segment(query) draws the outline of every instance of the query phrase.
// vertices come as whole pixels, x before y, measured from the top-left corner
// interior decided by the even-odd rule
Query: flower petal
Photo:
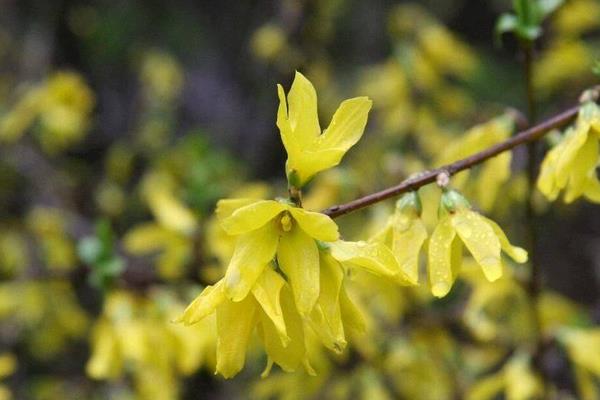
[[[482,216],[475,212],[470,210],[465,209],[458,211],[451,216],[452,225],[471,254],[482,268],[486,278],[490,281],[494,281],[501,277],[502,273],[501,254],[501,247],[499,239],[492,228]]]
[[[288,209],[292,215],[304,232],[305,232],[310,236],[315,239],[327,242],[336,241],[339,237],[338,226],[330,217],[324,214],[305,210],[300,208],[292,208]]]
[[[281,302],[285,323],[290,340],[285,348],[282,344],[278,332],[271,319],[267,317],[265,313],[261,313],[261,323],[258,330],[268,356],[286,372],[294,372],[306,359],[306,353],[303,323],[294,303],[293,295],[288,286],[284,286],[281,292]]]
[[[274,258],[278,244],[279,234],[274,222],[271,222],[261,228],[240,236],[237,241],[234,252],[229,264],[224,278],[225,284],[225,291],[228,297],[234,301],[239,301],[245,297],[265,268]]]
[[[183,313],[175,322],[182,322],[186,325],[190,325],[198,322],[213,312],[222,302],[226,300],[223,288],[223,280],[221,280],[212,286],[207,286],[193,302],[185,309]]]
[[[287,333],[280,301],[280,293],[282,288],[285,284],[285,280],[276,272],[267,266],[252,288],[252,293],[257,301],[260,305],[265,315],[271,320],[279,335],[283,346],[287,346],[290,340]]]
[[[428,262],[428,270],[432,293],[435,297],[444,297],[450,290],[454,281],[452,266],[452,245],[456,232],[453,227],[449,216],[444,218],[439,222],[431,236],[429,241]]]
[[[423,245],[428,236],[427,230],[420,218],[410,218],[407,225],[403,226],[398,224],[393,224],[393,233],[392,250],[402,270],[408,276],[410,280],[416,284],[418,282],[419,258],[420,252]]]
[[[287,276],[292,288],[298,310],[302,316],[308,316],[315,304],[319,295],[320,288],[319,281],[319,255],[317,246],[314,240],[296,225],[287,233],[282,235],[277,252],[277,259],[280,267]]]
[[[244,367],[246,351],[252,333],[256,323],[257,304],[253,297],[248,297],[239,302],[225,301],[218,307],[216,312],[217,322],[217,360],[216,371],[222,374],[226,379],[234,376]]]
[[[289,109],[289,122],[295,138],[298,142],[302,149],[306,149],[312,141],[320,135],[321,131],[318,120],[317,103],[317,97],[316,92],[311,82],[301,73],[296,71],[295,77],[287,97]]]
[[[222,199],[218,201],[216,206],[215,213],[218,219],[222,220],[230,216],[238,209],[245,206],[249,205],[258,201],[257,199],[249,198],[238,198],[234,199]]]
[[[310,321],[317,335],[326,347],[336,352],[341,353],[344,349],[347,343],[345,338],[339,299],[340,291],[344,275],[342,267],[330,254],[325,253],[320,256],[320,291],[318,300],[316,305],[312,311]]]
[[[367,122],[369,110],[371,109],[372,101],[366,97],[356,97],[342,102],[336,111],[329,126],[318,139],[316,143],[316,148],[321,149],[326,149],[335,148],[343,150],[345,152],[358,142],[363,134]]]
[[[382,243],[369,243],[362,241],[354,242],[340,241],[342,240],[331,243],[331,254],[337,260],[343,263],[350,263],[359,266],[376,275],[393,278],[396,282],[406,285],[415,284],[400,268],[396,259],[390,249]]]
[[[520,247],[512,245],[509,241],[506,235],[498,224],[492,220],[485,217],[482,217],[492,228],[495,234],[499,240],[501,245],[501,249],[517,263],[523,263],[527,262],[528,258],[528,254],[526,250]]]
[[[260,200],[237,209],[228,217],[220,221],[222,228],[230,235],[240,235],[257,229],[263,226],[285,209],[289,207],[275,200]]]

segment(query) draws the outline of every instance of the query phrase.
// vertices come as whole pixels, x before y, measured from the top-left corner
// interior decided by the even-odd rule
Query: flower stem
[[[527,129],[522,131],[502,142],[498,143],[470,156],[439,168],[428,170],[405,180],[396,185],[343,204],[331,206],[321,212],[335,218],[410,191],[414,191],[425,185],[435,182],[439,174],[446,173],[450,176],[479,164],[497,155],[523,144],[532,142],[542,137],[549,132],[570,123],[576,117],[580,106],[576,105],[557,114]]]

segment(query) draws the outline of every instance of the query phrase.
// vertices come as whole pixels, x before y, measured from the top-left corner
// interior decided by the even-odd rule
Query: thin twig
[[[577,114],[580,106],[577,105],[551,117],[536,125],[517,134],[506,140],[468,157],[438,168],[422,172],[416,176],[407,179],[396,185],[340,205],[335,205],[324,210],[321,212],[333,218],[338,217],[404,193],[416,190],[425,185],[434,182],[439,174],[444,172],[453,175],[463,170],[468,169],[485,161],[499,154],[525,143],[535,141],[550,131],[561,127],[572,121]]]

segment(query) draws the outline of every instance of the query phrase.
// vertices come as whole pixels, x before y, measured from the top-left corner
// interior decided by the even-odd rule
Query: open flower
[[[319,254],[316,240],[324,242],[334,242],[339,236],[337,225],[327,216],[323,214],[304,210],[281,201],[267,200],[228,199],[219,201],[216,213],[222,227],[229,235],[239,236],[224,279],[224,291],[231,300],[238,301],[246,297],[256,280],[271,261],[276,258],[280,268],[287,277],[294,293],[294,298],[299,311],[303,315],[308,315],[315,304],[319,295]]]
[[[482,267],[485,277],[490,281],[494,281],[502,276],[501,250],[503,251],[517,262],[522,263],[527,262],[527,252],[523,249],[511,245],[501,228],[494,222],[473,211],[467,200],[455,190],[448,190],[443,193],[440,206],[442,216],[430,239],[428,259],[429,278],[433,295],[437,297],[443,297],[448,293],[460,268],[462,257],[462,249],[464,244],[476,261]]]
[[[561,142],[548,152],[542,164],[537,183],[538,188],[551,202],[557,198],[561,190],[565,190],[565,202],[569,203],[581,196],[585,197],[594,202],[600,202],[600,184],[595,173],[599,157],[600,113],[600,107],[593,102],[589,102],[581,107],[576,123],[565,132]]]
[[[322,133],[319,123],[317,109],[317,99],[315,90],[311,83],[300,73],[296,72],[295,78],[286,100],[285,94],[282,86],[278,84],[278,93],[280,102],[277,118],[277,125],[280,131],[281,138],[288,154],[286,169],[288,180],[293,186],[301,187],[309,181],[316,173],[336,166],[341,160],[343,156],[362,136],[372,102],[366,97],[358,97],[346,100],[341,104],[335,113],[328,128]]]

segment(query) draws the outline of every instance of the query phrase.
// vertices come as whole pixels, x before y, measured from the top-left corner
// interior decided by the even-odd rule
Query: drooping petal
[[[270,263],[274,258],[276,251],[279,238],[279,234],[274,222],[270,222],[261,228],[240,236],[237,241],[234,252],[229,264],[224,278],[225,284],[225,291],[228,297],[234,301],[239,301],[245,297],[263,271],[266,265]]]
[[[396,259],[390,249],[382,243],[369,243],[362,241],[356,242],[340,241],[342,240],[331,243],[331,254],[337,260],[343,263],[350,263],[354,265],[359,266],[376,275],[392,278],[400,284],[409,285],[415,284],[400,268]]]
[[[347,343],[345,338],[340,305],[339,300],[340,291],[344,274],[342,267],[330,254],[322,253],[320,259],[320,292],[318,300],[312,311],[310,321],[317,335],[321,340],[325,346],[339,353],[343,351]]]
[[[232,377],[236,374],[244,367],[246,351],[252,333],[256,324],[257,304],[253,297],[250,296],[239,302],[234,302],[226,300],[217,307],[216,315],[217,319],[217,360],[216,371],[221,374],[226,378]]]
[[[561,150],[560,146],[556,146],[549,151],[542,162],[539,175],[537,181],[537,188],[548,200],[553,201],[557,198],[560,192],[560,188],[557,184],[556,177],[556,166]]]
[[[292,293],[288,286],[284,286],[281,292],[281,302],[285,323],[290,340],[285,348],[282,344],[277,331],[271,319],[267,317],[265,313],[261,313],[261,323],[259,326],[259,334],[262,339],[267,355],[286,372],[293,372],[306,360],[306,353],[303,323],[295,305]]]
[[[569,183],[565,195],[565,202],[570,203],[582,195],[586,188],[590,173],[595,171],[598,160],[599,149],[598,140],[594,135],[588,135],[588,138],[578,153],[576,162],[573,163],[571,168]]]
[[[311,82],[301,73],[296,71],[295,77],[287,97],[289,109],[289,122],[295,138],[300,144],[302,148],[306,149],[314,139],[320,135],[321,131],[318,120],[317,105],[317,97],[316,92]]]
[[[364,333],[367,329],[367,324],[363,314],[350,298],[347,293],[344,287],[342,285],[340,292],[340,305],[344,327],[344,331],[348,334],[354,334],[356,335]]]
[[[557,160],[555,169],[557,185],[561,188],[565,187],[567,182],[573,165],[578,162],[578,155],[581,149],[586,142],[588,137],[588,129],[582,129],[577,127],[568,129],[563,140],[558,146],[560,146],[561,150]]]
[[[235,211],[240,208],[251,204],[257,202],[257,199],[249,198],[238,198],[234,199],[222,199],[218,201],[216,206],[215,213],[218,219],[222,220],[230,216]]]
[[[452,244],[456,234],[449,216],[444,218],[439,222],[431,236],[429,241],[428,262],[428,270],[432,293],[435,297],[444,297],[450,290],[454,281],[452,266]]]
[[[393,231],[392,250],[402,270],[408,276],[410,280],[416,284],[418,281],[419,255],[423,245],[428,236],[427,231],[424,224],[420,218],[411,218],[406,224],[393,224]]]
[[[292,207],[289,210],[292,215],[303,231],[313,238],[319,240],[327,242],[335,241],[339,238],[339,234],[337,224],[328,216],[324,214],[315,212],[307,211],[301,208],[296,208]]]
[[[183,313],[175,322],[182,322],[186,325],[191,325],[201,320],[216,310],[216,309],[222,302],[226,300],[223,288],[223,280],[221,280],[212,286],[207,286],[193,302],[185,309]]]
[[[451,216],[451,221],[454,228],[469,251],[482,268],[486,278],[490,281],[497,280],[502,275],[501,252],[501,247],[499,239],[490,225],[477,213],[473,211],[464,209],[466,210],[460,210]]]
[[[315,304],[318,297],[320,288],[319,279],[319,255],[317,246],[314,240],[296,225],[287,233],[282,235],[277,252],[277,259],[280,267],[287,276],[292,288],[298,310],[302,316],[308,316]]]
[[[282,288],[285,284],[285,281],[279,274],[269,267],[266,267],[258,279],[252,289],[252,293],[265,314],[272,322],[278,333],[283,346],[287,346],[290,339],[287,333],[280,300],[280,293]]]
[[[527,262],[528,258],[528,254],[526,250],[520,247],[512,245],[509,241],[506,235],[498,224],[492,220],[485,217],[483,217],[486,222],[491,226],[495,234],[499,240],[501,245],[501,249],[517,263],[523,263]]]
[[[238,235],[247,233],[257,229],[263,226],[272,219],[289,207],[279,202],[272,200],[260,200],[237,209],[228,217],[220,221],[222,227],[229,235]]]
[[[373,102],[368,97],[356,97],[342,102],[336,111],[329,126],[317,140],[316,147],[321,149],[332,148],[336,148],[341,149],[345,152],[360,140],[367,122],[368,114]]]

